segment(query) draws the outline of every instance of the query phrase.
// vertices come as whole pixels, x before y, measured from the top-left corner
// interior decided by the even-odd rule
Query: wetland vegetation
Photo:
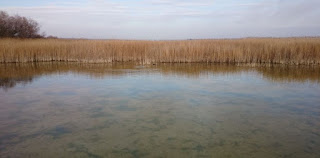
[[[38,62],[53,61],[75,62],[98,63],[127,62],[134,62],[142,64],[157,63],[229,63],[268,64],[307,65],[320,65],[320,38],[251,38],[239,39],[193,40],[169,41],[152,41],[118,40],[87,40],[65,39],[11,39],[0,39],[0,63]]]

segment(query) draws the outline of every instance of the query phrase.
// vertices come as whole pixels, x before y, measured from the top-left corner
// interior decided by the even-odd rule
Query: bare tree
[[[9,16],[6,12],[2,11],[0,11],[0,38],[6,37],[27,38],[42,38],[43,36],[39,34],[40,28],[38,23],[32,19],[24,17],[18,15],[14,16]]]
[[[8,28],[8,24],[9,16],[6,12],[0,11],[0,37],[4,37],[8,36],[8,30],[9,32]]]

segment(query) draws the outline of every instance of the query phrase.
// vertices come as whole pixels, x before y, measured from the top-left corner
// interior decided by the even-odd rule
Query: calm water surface
[[[271,158],[275,157],[306,158],[320,158],[320,69],[316,67],[296,67],[276,66],[270,67],[260,66],[256,67],[221,65],[193,64],[166,64],[145,66],[130,64],[116,64],[112,65],[92,64],[41,63],[37,64],[0,64],[0,157],[47,158],[53,157],[68,158],[75,157],[79,158],[86,157],[96,158],[107,157],[190,157]]]

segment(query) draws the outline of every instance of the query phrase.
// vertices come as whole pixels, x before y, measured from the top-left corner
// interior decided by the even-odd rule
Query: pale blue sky
[[[0,1],[0,10],[6,11],[10,14],[18,14],[30,17],[38,21],[41,25],[42,31],[49,35],[54,35],[59,37],[74,38],[139,39],[168,39],[223,38],[254,37],[259,36],[268,37],[305,36],[320,36],[320,15],[320,0],[73,0],[69,1],[61,0],[11,0],[9,1]]]

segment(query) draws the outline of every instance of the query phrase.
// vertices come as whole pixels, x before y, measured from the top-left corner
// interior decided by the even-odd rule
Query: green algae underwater
[[[313,66],[285,66],[281,65],[263,66],[240,66],[220,64],[168,64],[144,65],[115,63],[111,64],[89,64],[48,62],[42,63],[0,64],[0,157],[8,158],[23,157],[28,158],[47,157],[76,158],[87,157],[95,158],[110,157],[213,157],[222,158],[229,157],[233,158],[244,157],[250,158],[293,157],[313,158],[320,157],[320,68]]]

